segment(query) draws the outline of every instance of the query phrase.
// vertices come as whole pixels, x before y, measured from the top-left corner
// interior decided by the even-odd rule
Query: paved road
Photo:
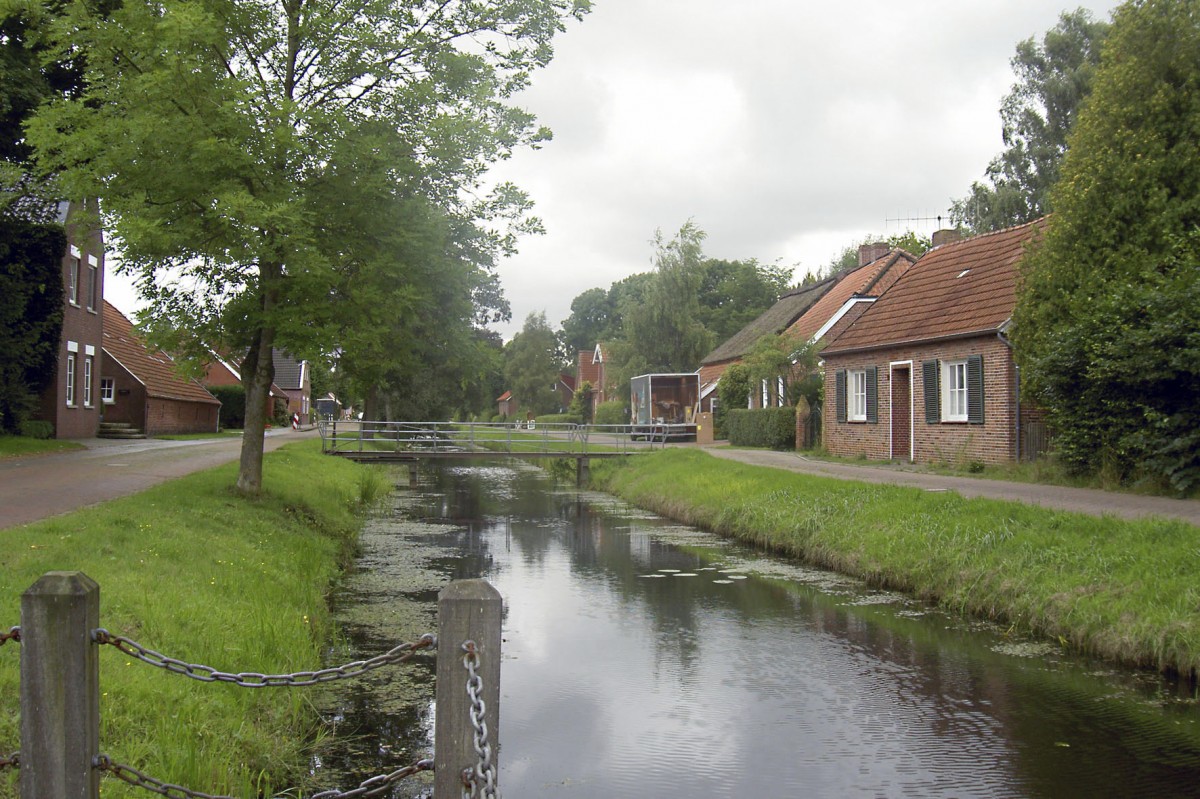
[[[240,454],[241,438],[223,438],[210,440],[174,441],[152,439],[124,441],[96,439],[82,440],[87,450],[0,460],[0,529],[20,525],[135,493],[170,479],[237,460]],[[317,436],[316,430],[298,431],[272,429],[268,431],[263,447],[269,451],[289,442]]]
[[[984,497],[1024,502],[1041,506],[1096,515],[1110,514],[1125,518],[1142,518],[1152,516],[1181,519],[1200,527],[1200,500],[1184,500],[1096,490],[930,474],[897,467],[833,463],[810,459],[796,453],[759,450],[744,450],[718,446],[704,448],[710,455],[740,462],[841,479],[912,486],[932,491],[955,491],[966,497]]]

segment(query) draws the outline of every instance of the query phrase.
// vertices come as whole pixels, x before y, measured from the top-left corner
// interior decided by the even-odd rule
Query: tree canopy
[[[953,222],[977,232],[996,230],[1037,219],[1051,210],[1050,190],[1057,177],[1060,163],[1067,148],[1068,136],[1083,103],[1090,91],[1109,23],[1093,19],[1089,11],[1081,8],[1061,15],[1058,23],[1037,42],[1031,37],[1018,45],[1011,63],[1018,79],[1001,105],[1003,152],[988,165],[984,183],[974,182],[969,195],[954,202],[950,213]]]
[[[1145,478],[1166,482],[1182,493],[1200,485],[1200,288],[1200,0],[1141,0],[1125,4],[1116,12],[1091,97],[1078,118],[1052,197],[1055,210],[1042,243],[1023,261],[1023,283],[1014,320],[1013,339],[1033,397],[1047,411],[1056,430],[1058,450],[1067,463],[1084,472],[1101,468],[1120,478]]]
[[[556,355],[557,343],[553,332],[546,321],[545,312],[528,314],[522,328],[505,347],[505,377],[519,407],[535,415],[560,411],[561,398],[556,389],[559,376],[559,365]]]
[[[568,19],[588,12],[589,0],[499,0],[490,3],[446,2],[171,0],[150,4],[126,3],[106,14],[86,0],[66,0],[57,14],[30,17],[49,56],[63,61],[76,52],[88,53],[82,96],[61,96],[42,106],[27,127],[41,173],[55,175],[66,196],[100,197],[123,264],[160,310],[210,340],[249,352],[243,365],[248,413],[237,487],[253,495],[261,487],[263,404],[272,379],[271,352],[276,346],[303,357],[328,344],[329,330],[356,325],[360,317],[330,315],[358,304],[329,302],[350,273],[362,274],[379,262],[379,243],[357,232],[365,214],[395,203],[420,205],[443,226],[442,253],[486,270],[495,254],[512,248],[515,235],[531,228],[525,196],[509,185],[486,191],[482,179],[490,163],[549,135],[509,101],[552,56],[552,40]],[[472,299],[495,294],[495,284],[477,276],[449,282]],[[335,182],[345,189],[340,195],[326,191]]]

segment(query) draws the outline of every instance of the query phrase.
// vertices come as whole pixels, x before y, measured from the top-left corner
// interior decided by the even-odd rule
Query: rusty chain
[[[122,636],[114,635],[102,628],[93,631],[93,639],[97,644],[113,646],[125,654],[153,666],[203,682],[224,682],[247,688],[276,687],[282,686],[293,687],[306,686],[359,676],[382,666],[407,662],[418,650],[437,648],[436,636],[427,633],[415,641],[400,644],[387,652],[367,660],[352,662],[341,666],[314,671],[305,671],[288,674],[269,675],[251,672],[231,673],[221,672],[211,667],[198,664],[192,664],[162,655]]]
[[[0,755],[0,772],[6,768],[20,769],[20,752],[15,752],[9,756]]]
[[[207,794],[155,779],[134,768],[114,761],[107,755],[102,754],[93,759],[93,766],[103,772],[108,772],[125,783],[173,799],[234,799],[233,797]],[[422,771],[434,770],[434,760],[424,759],[387,774],[379,775],[365,780],[356,788],[346,792],[331,790],[314,794],[310,799],[362,799],[379,796],[397,782]]]
[[[463,664],[469,674],[466,687],[471,703],[469,714],[474,731],[473,744],[478,760],[474,768],[468,767],[462,771],[463,799],[475,799],[480,796],[489,799],[500,799],[495,765],[491,746],[488,740],[488,730],[485,719],[486,706],[482,696],[483,681],[476,672],[476,667],[479,662],[479,655],[476,643],[468,639],[461,647],[464,651]]]
[[[12,626],[7,633],[0,633],[0,646],[2,646],[10,640],[20,643],[21,639],[21,630],[19,626]]]

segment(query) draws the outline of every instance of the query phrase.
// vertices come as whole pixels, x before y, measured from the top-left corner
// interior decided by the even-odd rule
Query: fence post
[[[502,600],[498,591],[484,579],[452,581],[439,593],[435,741],[435,799],[447,799],[461,796],[463,791],[462,775],[463,769],[472,768],[480,761],[474,746],[475,729],[470,716],[471,702],[467,692],[468,672],[464,665],[463,642],[475,641],[479,657],[476,673],[482,680],[482,697],[485,704],[484,718],[494,766],[498,771],[499,734],[498,730]]]
[[[99,772],[93,765],[99,742],[99,656],[90,635],[99,625],[99,585],[81,572],[47,572],[21,596],[21,760],[19,782],[21,799],[99,799]]]

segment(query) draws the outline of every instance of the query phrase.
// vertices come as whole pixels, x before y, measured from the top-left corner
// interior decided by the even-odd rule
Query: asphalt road
[[[0,460],[0,529],[21,525],[138,492],[156,484],[239,459],[241,438],[223,438],[208,440],[172,441],[155,439],[135,440],[92,439],[81,441],[88,449],[68,452]],[[263,448],[268,452],[288,442],[318,436],[316,430],[271,429],[267,433]]]
[[[966,497],[982,497],[1023,502],[1040,506],[1101,516],[1109,514],[1124,518],[1142,518],[1154,516],[1179,519],[1200,527],[1200,500],[1184,500],[1106,491],[994,480],[936,475],[898,467],[833,463],[810,459],[793,452],[733,449],[725,447],[704,447],[705,451],[714,456],[745,463],[834,478],[910,486],[930,491],[955,491]]]

